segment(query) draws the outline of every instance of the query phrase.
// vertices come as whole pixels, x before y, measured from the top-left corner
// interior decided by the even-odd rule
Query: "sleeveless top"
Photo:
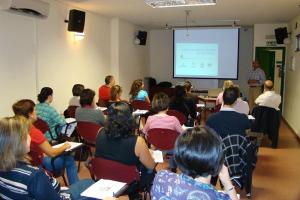
[[[96,140],[96,146],[95,157],[101,157],[109,160],[113,160],[124,164],[130,165],[134,165],[138,166],[140,162],[139,163],[139,159],[135,154],[135,147],[137,140],[137,136],[135,135],[128,136],[127,138],[120,138],[116,139],[108,138],[106,134],[105,133],[105,129],[102,129],[99,133]]]

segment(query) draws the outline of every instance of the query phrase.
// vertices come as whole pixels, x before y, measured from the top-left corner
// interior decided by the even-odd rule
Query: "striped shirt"
[[[36,110],[38,118],[42,119],[42,120],[46,121],[54,138],[58,137],[57,136],[56,129],[57,126],[61,127],[65,125],[66,123],[65,119],[52,107],[47,103],[45,102],[43,103],[38,103],[36,106]],[[52,139],[49,132],[48,131],[45,135],[50,142]]]
[[[249,80],[256,80],[259,82],[257,83],[252,84],[249,86],[262,86],[264,83],[266,79],[264,71],[260,68],[255,68],[257,69],[251,70],[249,78]]]
[[[62,199],[59,194],[60,188],[59,184],[57,180],[45,174],[44,170],[29,165],[23,162],[18,162],[16,168],[13,169],[7,172],[0,172],[0,198],[5,200],[18,199],[27,200],[31,199],[56,200],[60,200]]]

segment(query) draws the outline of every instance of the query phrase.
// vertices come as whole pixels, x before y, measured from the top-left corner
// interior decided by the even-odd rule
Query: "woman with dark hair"
[[[40,94],[38,94],[38,101],[41,102],[37,104],[36,107],[37,116],[43,120],[46,121],[54,138],[57,138],[57,131],[60,131],[63,126],[67,124],[65,120],[54,108],[50,106],[53,100],[53,92],[52,88],[48,87],[44,87],[43,89],[42,87]],[[48,133],[47,131],[46,136],[49,142],[50,141],[52,140],[51,136],[49,132]]]
[[[84,89],[81,93],[80,97],[80,101],[81,107],[76,108],[75,117],[77,121],[86,121],[100,124],[102,126],[104,125],[105,119],[103,112],[99,109],[96,109],[95,94],[95,93],[93,90],[89,89]]]
[[[150,98],[149,100],[148,94],[144,89],[144,82],[140,79],[135,80],[132,84],[131,89],[129,94],[131,95],[130,100],[130,101],[139,100],[144,101],[148,103],[150,103]]]
[[[160,171],[156,176],[154,180],[151,192],[151,200],[166,199],[194,199],[217,200],[237,200],[238,198],[234,186],[233,186],[229,176],[228,169],[223,165],[224,159],[222,147],[220,138],[210,129],[206,127],[196,127],[191,129],[187,129],[184,133],[177,138],[174,151],[175,156],[175,160],[182,173],[180,175],[164,170]],[[210,183],[211,177],[218,175],[224,187],[224,192],[217,191]]]
[[[36,166],[43,165],[46,169],[50,171],[54,171],[51,163],[52,157],[56,157],[53,163],[55,170],[60,170],[66,169],[69,184],[75,183],[79,180],[74,159],[73,156],[66,154],[62,153],[71,146],[67,143],[63,143],[65,144],[58,148],[53,148],[49,143],[42,132],[33,125],[30,128],[30,134],[31,140],[30,149],[30,153],[29,153],[32,158],[31,163]],[[35,109],[35,104],[32,100],[28,99],[22,99],[15,103],[12,107],[14,112],[16,116],[22,116],[30,120],[32,123],[37,120]],[[48,156],[44,156],[45,153]]]
[[[87,199],[81,197],[80,193],[90,186],[94,182],[91,180],[83,180],[69,186],[68,191],[61,192],[59,182],[55,179],[49,176],[40,168],[34,167],[29,164],[28,163],[27,153],[29,152],[31,139],[29,135],[29,130],[31,125],[30,121],[23,117],[17,116],[19,117],[4,118],[0,120],[0,160],[1,158],[0,167],[0,177],[1,181],[0,188],[0,195],[1,199],[35,199],[52,200],[83,199]]]
[[[80,105],[79,101],[81,92],[84,90],[84,85],[80,84],[75,84],[72,89],[72,92],[73,96],[69,101],[69,106],[80,106]]]
[[[155,164],[145,141],[141,136],[134,135],[134,128],[135,124],[134,120],[132,116],[131,109],[129,104],[124,102],[117,102],[108,107],[108,117],[105,126],[99,133],[96,140],[96,146],[95,157],[101,157],[107,159],[112,160],[128,165],[135,165],[141,172],[141,182],[144,183],[151,177]]]
[[[147,134],[150,129],[158,128],[174,130],[180,134],[184,131],[177,118],[174,116],[167,115],[167,113],[169,105],[169,97],[164,93],[160,92],[160,93],[155,94],[152,101],[152,105],[151,110],[158,114],[156,114],[149,116],[144,127],[143,131],[147,138]],[[172,171],[176,171],[177,166],[172,156],[169,160],[169,166]],[[169,150],[172,151],[172,149]]]
[[[197,109],[195,102],[190,98],[186,96],[186,90],[184,86],[179,85],[175,87],[175,96],[172,98],[170,102],[169,109],[176,110],[184,114],[188,120],[186,124],[184,125],[189,126],[194,126],[193,122],[196,117],[197,113],[196,109]]]

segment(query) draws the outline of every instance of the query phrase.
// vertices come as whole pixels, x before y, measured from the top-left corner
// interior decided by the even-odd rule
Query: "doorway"
[[[281,100],[280,110],[282,110],[281,108],[283,104],[284,81],[285,76],[284,71],[285,73],[285,55],[286,51],[285,47],[256,47],[255,52],[255,59],[259,61],[261,65],[261,68],[265,71],[266,79],[269,79],[273,81],[274,85],[274,91],[279,94],[280,94],[282,99]]]

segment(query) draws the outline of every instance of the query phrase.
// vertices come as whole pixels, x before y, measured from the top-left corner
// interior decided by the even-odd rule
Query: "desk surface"
[[[216,101],[217,99],[217,97],[212,97],[200,95],[197,97],[202,101]]]

